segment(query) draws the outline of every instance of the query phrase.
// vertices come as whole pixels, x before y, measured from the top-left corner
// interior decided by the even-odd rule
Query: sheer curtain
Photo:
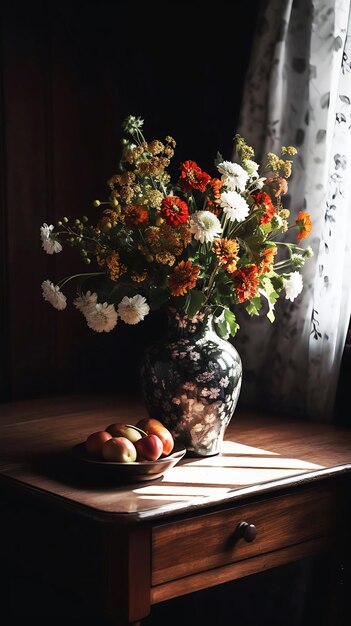
[[[290,210],[292,223],[300,210],[309,211],[314,228],[305,243],[313,248],[314,257],[300,270],[304,278],[304,290],[294,302],[279,300],[275,307],[276,321],[272,326],[264,317],[248,319],[246,312],[240,312],[239,319],[241,329],[234,341],[243,361],[244,379],[241,399],[244,404],[259,406],[320,421],[332,421],[340,364],[351,312],[351,49],[350,0],[267,0],[263,6],[246,81],[238,131],[255,150],[256,161],[260,162],[267,151],[279,152],[281,145],[294,145],[298,148],[286,204]]]

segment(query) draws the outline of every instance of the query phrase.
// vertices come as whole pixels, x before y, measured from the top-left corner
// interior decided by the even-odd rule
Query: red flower
[[[270,197],[267,193],[263,192],[259,192],[253,195],[254,200],[256,206],[264,210],[264,211],[261,217],[261,224],[265,224],[270,222],[275,212],[275,208]]]
[[[299,232],[297,236],[298,240],[300,240],[306,238],[310,232],[312,228],[312,223],[309,214],[304,212],[300,211],[297,218],[296,219],[296,223],[299,228]]]
[[[176,227],[188,221],[189,215],[188,207],[186,203],[179,198],[175,196],[168,196],[162,200],[161,211],[162,216],[164,217],[167,223],[174,227]]]
[[[181,164],[181,173],[180,178],[183,185],[185,189],[190,190],[192,188],[197,189],[203,192],[205,191],[207,186],[211,180],[211,177],[207,173],[203,172],[199,166],[193,161],[188,160]]]
[[[130,227],[138,227],[143,226],[147,223],[148,219],[148,211],[144,206],[140,205],[128,205],[125,209],[125,220],[126,224]]]
[[[234,284],[237,292],[238,298],[240,303],[247,301],[254,297],[257,293],[259,285],[259,271],[257,265],[252,265],[241,269],[234,272],[233,277]]]

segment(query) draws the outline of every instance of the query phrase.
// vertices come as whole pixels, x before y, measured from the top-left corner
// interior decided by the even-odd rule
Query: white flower
[[[66,296],[60,291],[58,285],[55,286],[50,280],[46,280],[41,284],[43,298],[51,304],[55,308],[58,310],[62,310],[66,308],[67,303]]]
[[[236,221],[240,222],[244,220],[248,215],[250,210],[249,206],[243,197],[238,193],[234,191],[226,191],[221,194],[220,201],[220,205],[225,213],[231,221]]]
[[[218,171],[222,174],[222,179],[224,183],[229,190],[233,190],[237,189],[240,191],[244,191],[247,182],[249,177],[248,173],[243,168],[241,165],[227,161],[224,161],[217,166]]]
[[[254,161],[249,159],[247,159],[243,161],[244,170],[245,169],[249,175],[250,176],[256,176],[258,172],[259,165]]]
[[[286,299],[290,299],[291,302],[300,294],[303,288],[303,280],[301,274],[297,271],[290,273],[289,277],[284,279],[284,286],[286,293]]]
[[[86,318],[88,327],[97,332],[109,332],[116,326],[118,317],[117,313],[113,305],[106,302],[104,304],[98,303],[93,307],[89,308],[86,312]]]
[[[81,293],[73,302],[77,309],[81,311],[85,317],[87,316],[90,310],[94,308],[97,303],[97,294],[87,291],[85,294]]]
[[[222,387],[226,388],[229,384],[229,379],[226,375],[225,377],[222,377],[219,381],[219,385]]]
[[[138,294],[130,298],[126,296],[121,301],[118,306],[118,311],[119,315],[124,322],[133,325],[138,323],[143,320],[145,316],[150,312],[150,308],[146,301],[145,297]]]
[[[283,221],[282,217],[278,214],[274,214],[271,220],[271,224],[272,228],[276,229],[280,229],[283,225]]]
[[[204,211],[200,210],[195,212],[191,217],[190,222],[190,231],[194,234],[194,238],[202,243],[212,242],[214,238],[221,234],[222,230],[220,222],[217,216],[209,211]]]
[[[252,192],[254,189],[262,189],[265,183],[266,179],[267,178],[261,177],[256,179],[255,180],[255,186],[253,190],[252,188]]]
[[[210,388],[208,396],[211,399],[216,399],[220,393],[220,389],[218,388],[212,387],[214,388]]]
[[[49,254],[58,253],[62,250],[62,245],[56,239],[52,237],[52,231],[55,227],[52,225],[48,226],[45,222],[40,229],[40,233],[42,242],[42,246],[45,251]]]

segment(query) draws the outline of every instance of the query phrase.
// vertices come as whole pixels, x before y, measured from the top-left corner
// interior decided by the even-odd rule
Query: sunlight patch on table
[[[231,489],[228,488],[200,486],[186,486],[168,485],[164,480],[162,484],[145,486],[133,490],[138,496],[149,497],[155,497],[163,499],[182,500],[187,497],[191,498],[198,497],[200,498],[205,497],[211,497],[224,495],[226,493]]]
[[[261,469],[283,469],[306,470],[322,469],[322,466],[295,458],[286,458],[278,456],[270,457],[234,456],[224,456],[220,455],[218,456],[191,460],[191,467],[207,466],[208,467],[223,467],[244,468],[244,467]],[[184,468],[185,464],[181,466]]]
[[[263,482],[272,481],[295,475],[302,472],[300,468],[291,469],[281,468],[273,468],[269,467],[265,468],[222,467],[208,466],[203,467],[192,464],[187,466],[183,465],[169,470],[165,476],[163,483],[172,482],[183,484],[214,485],[226,485],[237,486],[257,484]]]
[[[257,455],[257,454],[264,455],[279,455],[271,451],[269,451],[255,447],[246,445],[233,441],[223,441],[221,445],[221,454],[233,454],[231,455],[239,454],[243,454],[250,455],[248,454]]]

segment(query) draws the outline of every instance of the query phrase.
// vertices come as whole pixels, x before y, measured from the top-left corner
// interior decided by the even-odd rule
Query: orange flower
[[[211,177],[207,173],[203,172],[199,166],[194,161],[188,160],[181,164],[181,173],[180,178],[183,185],[185,189],[191,191],[191,188],[197,189],[204,192],[208,184],[211,180]]]
[[[221,214],[222,210],[217,202],[220,198],[220,190],[224,183],[225,182],[217,178],[213,178],[210,180],[209,195],[207,202],[206,209],[218,216]]]
[[[225,182],[217,178],[212,178],[210,181],[210,186],[213,192],[213,195],[214,199],[219,199],[220,197],[220,190],[224,183]]]
[[[186,203],[182,200],[175,196],[168,196],[162,200],[161,211],[162,216],[164,217],[167,223],[174,227],[178,226],[185,223],[188,219],[189,215],[188,207]]]
[[[148,220],[148,211],[144,206],[140,205],[128,205],[125,209],[125,221],[128,226],[132,227],[137,226],[137,227],[142,226],[146,224]]]
[[[180,225],[178,229],[173,228],[164,221],[160,226],[161,240],[161,248],[177,256],[182,253],[183,249],[183,243],[180,231],[181,227]]]
[[[311,231],[312,227],[312,223],[309,214],[302,211],[300,211],[297,218],[296,219],[296,223],[299,229],[299,232],[297,236],[298,240],[300,240],[306,238]]]
[[[112,281],[117,281],[122,274],[126,272],[127,268],[124,264],[120,262],[119,258],[119,254],[114,251],[106,257],[106,264],[109,270],[109,276]]]
[[[150,246],[153,250],[158,250],[160,247],[160,228],[156,226],[150,226],[145,230],[144,237],[146,241]]]
[[[272,268],[272,266],[274,262],[274,257],[277,253],[277,248],[275,247],[271,247],[264,249],[262,252],[262,260],[259,269],[261,274],[269,272]]]
[[[219,205],[215,204],[212,200],[208,199],[206,206],[206,210],[210,211],[212,213],[218,217],[220,217],[221,213],[222,213],[222,209]]]
[[[182,261],[175,266],[173,272],[169,277],[168,281],[172,296],[178,296],[185,295],[188,291],[196,286],[197,276],[200,270],[199,266],[193,266],[191,260],[186,261]]]
[[[120,258],[118,252],[114,251],[107,251],[102,255],[98,253],[96,255],[96,261],[100,267],[107,266],[109,275],[109,278],[113,281],[117,281],[120,277],[120,276],[126,272],[127,268],[124,264],[120,262]]]
[[[276,198],[287,193],[288,189],[288,184],[286,179],[278,176],[273,177],[275,178],[269,177],[271,178],[266,178],[265,183],[265,185],[269,186],[272,190]]]
[[[144,282],[147,278],[147,270],[146,272],[145,270],[140,273],[138,273],[134,271],[131,274],[131,279],[135,282],[139,283]]]
[[[264,211],[261,217],[261,224],[265,224],[269,222],[272,218],[275,212],[275,208],[270,197],[267,193],[263,192],[258,193],[253,195],[254,200],[256,206],[264,210]]]
[[[215,254],[220,264],[230,273],[234,272],[236,269],[236,264],[238,259],[238,255],[240,247],[238,243],[234,238],[234,240],[223,238],[225,239],[214,239],[212,246],[212,250]]]
[[[257,294],[259,283],[259,271],[257,265],[251,265],[236,271],[233,275],[234,283],[237,293],[240,304],[241,303],[251,299]]]

